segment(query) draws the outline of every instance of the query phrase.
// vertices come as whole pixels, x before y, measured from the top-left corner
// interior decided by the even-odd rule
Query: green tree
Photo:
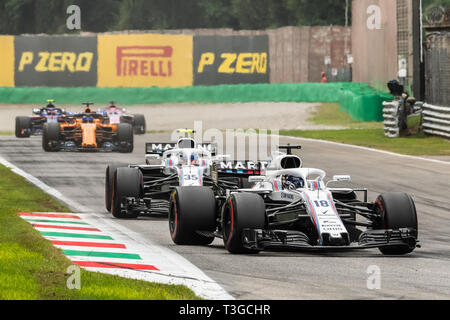
[[[346,0],[195,0],[57,0],[0,0],[0,34],[40,33],[73,33],[66,28],[66,20],[68,16],[66,12],[68,6],[74,4],[81,7],[82,31],[103,32],[114,30],[153,30],[176,29],[211,28],[256,29],[276,28],[291,25],[343,25],[345,21],[345,10]],[[441,3],[450,2],[450,0],[435,0]]]
[[[237,17],[233,14],[232,0],[218,0],[214,1],[208,0],[198,0],[199,9],[203,11],[204,21],[205,27],[212,28],[228,28],[239,29],[239,21]]]
[[[175,0],[125,0],[121,2],[120,11],[120,21],[115,29],[120,30],[127,29],[150,30],[175,29],[207,27],[204,17],[204,11],[199,0],[185,0],[181,1]]]
[[[59,32],[66,32],[67,30],[65,24],[68,16],[66,12],[67,8],[71,5],[78,5],[81,10],[82,31],[99,32],[103,32],[108,31],[118,24],[119,16],[119,10],[122,0],[102,0],[98,1],[88,0],[63,0],[64,4],[62,8],[58,8],[60,13],[62,11],[62,15],[64,18],[61,29],[61,22]],[[62,1],[52,0],[51,2],[60,2]]]
[[[321,25],[345,25],[345,16],[346,0],[322,0],[318,1],[304,0],[287,0],[287,9],[292,11],[297,19],[297,24],[300,25],[312,26]],[[349,1],[349,5],[351,5],[351,1]]]

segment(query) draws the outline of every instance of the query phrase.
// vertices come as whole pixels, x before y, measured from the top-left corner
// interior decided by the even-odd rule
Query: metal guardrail
[[[440,136],[450,138],[450,107],[435,106],[430,104],[424,103],[422,109],[423,107],[423,131],[428,134]]]

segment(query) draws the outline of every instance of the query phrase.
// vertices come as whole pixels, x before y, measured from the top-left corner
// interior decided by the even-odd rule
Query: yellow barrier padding
[[[0,36],[0,87],[14,87],[15,83],[14,78],[14,67],[15,63],[14,54],[14,36]]]
[[[193,36],[179,35],[144,34],[140,35],[98,35],[98,87],[178,87],[189,86],[193,85]]]

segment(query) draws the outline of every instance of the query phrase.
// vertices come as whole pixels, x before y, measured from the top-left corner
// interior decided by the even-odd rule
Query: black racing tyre
[[[60,131],[60,127],[59,123],[45,123],[43,127],[42,145],[44,150],[47,152],[55,152],[60,151],[60,139],[61,135]]]
[[[209,236],[200,234],[201,231],[211,233],[215,231],[216,227],[216,200],[213,192],[210,188],[193,186],[191,187],[179,187],[174,190],[171,195],[169,205],[169,229],[173,242],[178,245],[210,245],[214,240],[214,236]]]
[[[25,116],[18,116],[17,118],[16,116],[15,132],[15,136],[18,138],[26,138],[30,137],[31,133],[32,126],[32,122],[30,118]]]
[[[131,124],[125,123],[120,123],[117,127],[117,131],[119,147],[119,152],[124,153],[132,153],[134,148],[134,141],[133,128]]]
[[[137,168],[119,167],[115,172],[113,176],[112,191],[111,213],[115,218],[122,219],[132,219],[138,217],[139,213],[133,212],[127,212],[125,208],[123,208],[122,200],[124,197],[128,197],[141,198],[143,190],[143,176],[141,171]]]
[[[259,253],[260,250],[244,248],[243,243],[243,229],[265,229],[266,215],[266,210],[264,201],[260,195],[249,193],[237,193],[231,195],[227,200],[223,207],[222,214],[222,221],[223,239],[225,247],[230,253],[237,254],[250,254]]]
[[[119,168],[125,167],[129,167],[125,164],[112,164],[107,166],[106,170],[105,183],[105,206],[108,212],[111,212],[112,192],[113,179],[115,171]]]
[[[414,202],[411,196],[405,193],[386,193],[379,196],[375,202],[377,210],[381,217],[381,222],[377,229],[388,229],[397,230],[403,228],[410,228],[418,231],[418,225],[416,209]],[[381,247],[380,250],[384,255],[404,255],[410,253],[415,249],[406,244],[405,245]],[[417,232],[415,236],[417,239]]]
[[[134,114],[134,121],[133,125],[134,131],[135,134],[142,135],[146,133],[146,120],[144,115],[140,114],[136,114],[135,116]]]

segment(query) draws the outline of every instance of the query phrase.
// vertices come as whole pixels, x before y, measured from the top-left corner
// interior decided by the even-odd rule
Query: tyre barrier
[[[424,111],[423,105],[425,104],[422,102],[416,102],[413,107],[408,111],[403,112],[402,105],[400,100],[396,100],[389,102],[383,102],[383,110],[384,126],[385,136],[392,138],[397,138],[401,136],[414,134],[419,132],[421,130],[423,118]]]

